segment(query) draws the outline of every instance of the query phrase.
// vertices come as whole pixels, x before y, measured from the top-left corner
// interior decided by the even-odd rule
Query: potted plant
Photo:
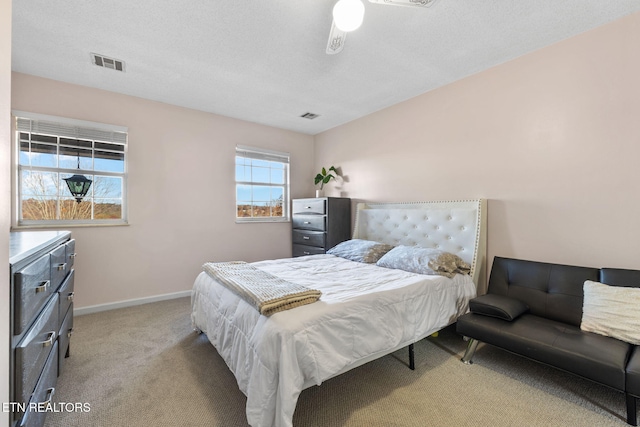
[[[332,179],[336,180],[335,176],[330,172],[334,172],[338,176],[338,170],[332,165],[328,170],[322,167],[321,172],[316,175],[314,181],[316,185],[320,183],[320,189],[316,191],[316,197],[322,197],[324,184],[326,184]]]

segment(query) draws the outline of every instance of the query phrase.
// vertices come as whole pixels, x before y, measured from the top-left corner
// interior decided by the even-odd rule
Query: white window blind
[[[17,117],[16,126],[18,131],[23,131],[63,137],[93,140],[97,140],[105,142],[110,142],[124,145],[127,141],[127,133],[126,128],[111,126],[106,126],[96,123],[90,122],[72,121],[68,124],[42,119],[34,119],[22,117]],[[84,127],[73,123],[84,123]],[[95,126],[91,128],[86,126]],[[25,115],[29,113],[21,113]],[[99,127],[104,126],[104,128]]]

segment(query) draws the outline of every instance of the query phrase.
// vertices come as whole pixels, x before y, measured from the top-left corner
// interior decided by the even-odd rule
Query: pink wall
[[[13,109],[129,127],[129,168],[128,185],[130,226],[76,228],[70,229],[77,240],[76,291],[76,307],[92,306],[189,290],[203,263],[208,261],[243,260],[250,261],[291,256],[290,223],[235,224],[235,208],[234,160],[236,144],[262,147],[292,153],[291,192],[293,197],[306,197],[312,195],[313,137],[152,101],[26,75],[13,73]]]
[[[11,134],[11,31],[11,0],[0,0],[0,165],[0,169],[6,171],[10,170]],[[0,265],[0,319],[4,320],[0,324],[0,348],[4,349],[0,353],[0,403],[9,401],[9,352],[5,350],[9,348],[10,333],[9,328],[9,322],[4,319],[9,319],[10,311],[9,303],[10,299],[9,273],[8,262],[4,261]],[[0,259],[9,260],[10,197],[10,175],[6,172],[0,175],[0,229],[4,232],[0,233]],[[9,423],[9,413],[0,412],[0,427],[7,427]]]
[[[278,258],[290,255],[290,224],[234,224],[233,151],[236,144],[252,145],[292,152],[292,197],[304,197],[312,195],[312,172],[322,166],[341,166],[347,178],[342,185],[329,184],[326,193],[373,201],[430,200],[486,197],[489,201],[489,261],[495,255],[583,265],[639,268],[636,254],[640,252],[640,200],[637,195],[640,172],[635,164],[640,156],[640,60],[636,52],[640,42],[640,14],[636,14],[331,130],[313,137],[156,102],[20,74],[12,75],[13,109],[126,126],[130,127],[129,227],[72,228],[77,241],[77,308],[189,290],[202,263],[211,260]],[[183,176],[199,184],[182,193]]]
[[[329,195],[343,194],[353,198],[375,201],[415,201],[482,197],[489,199],[488,249],[490,263],[495,255],[578,265],[640,268],[640,187],[640,54],[640,13],[535,52],[315,136],[315,167],[331,164],[342,167],[348,179],[341,187],[329,186]]]

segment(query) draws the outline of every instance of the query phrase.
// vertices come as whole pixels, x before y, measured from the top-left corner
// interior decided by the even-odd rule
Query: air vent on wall
[[[303,114],[299,117],[305,118],[311,120],[316,118],[320,116],[318,114],[310,113],[312,112],[308,112]]]
[[[91,53],[92,61],[95,65],[102,67],[124,72],[125,65],[123,61],[104,56],[99,54]]]

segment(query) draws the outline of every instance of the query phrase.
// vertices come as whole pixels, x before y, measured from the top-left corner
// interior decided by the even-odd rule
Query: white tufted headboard
[[[478,295],[486,293],[486,199],[472,200],[406,203],[358,203],[357,208],[353,238],[369,240],[395,245],[402,245],[435,248],[458,255],[471,265],[471,276],[478,289]]]

